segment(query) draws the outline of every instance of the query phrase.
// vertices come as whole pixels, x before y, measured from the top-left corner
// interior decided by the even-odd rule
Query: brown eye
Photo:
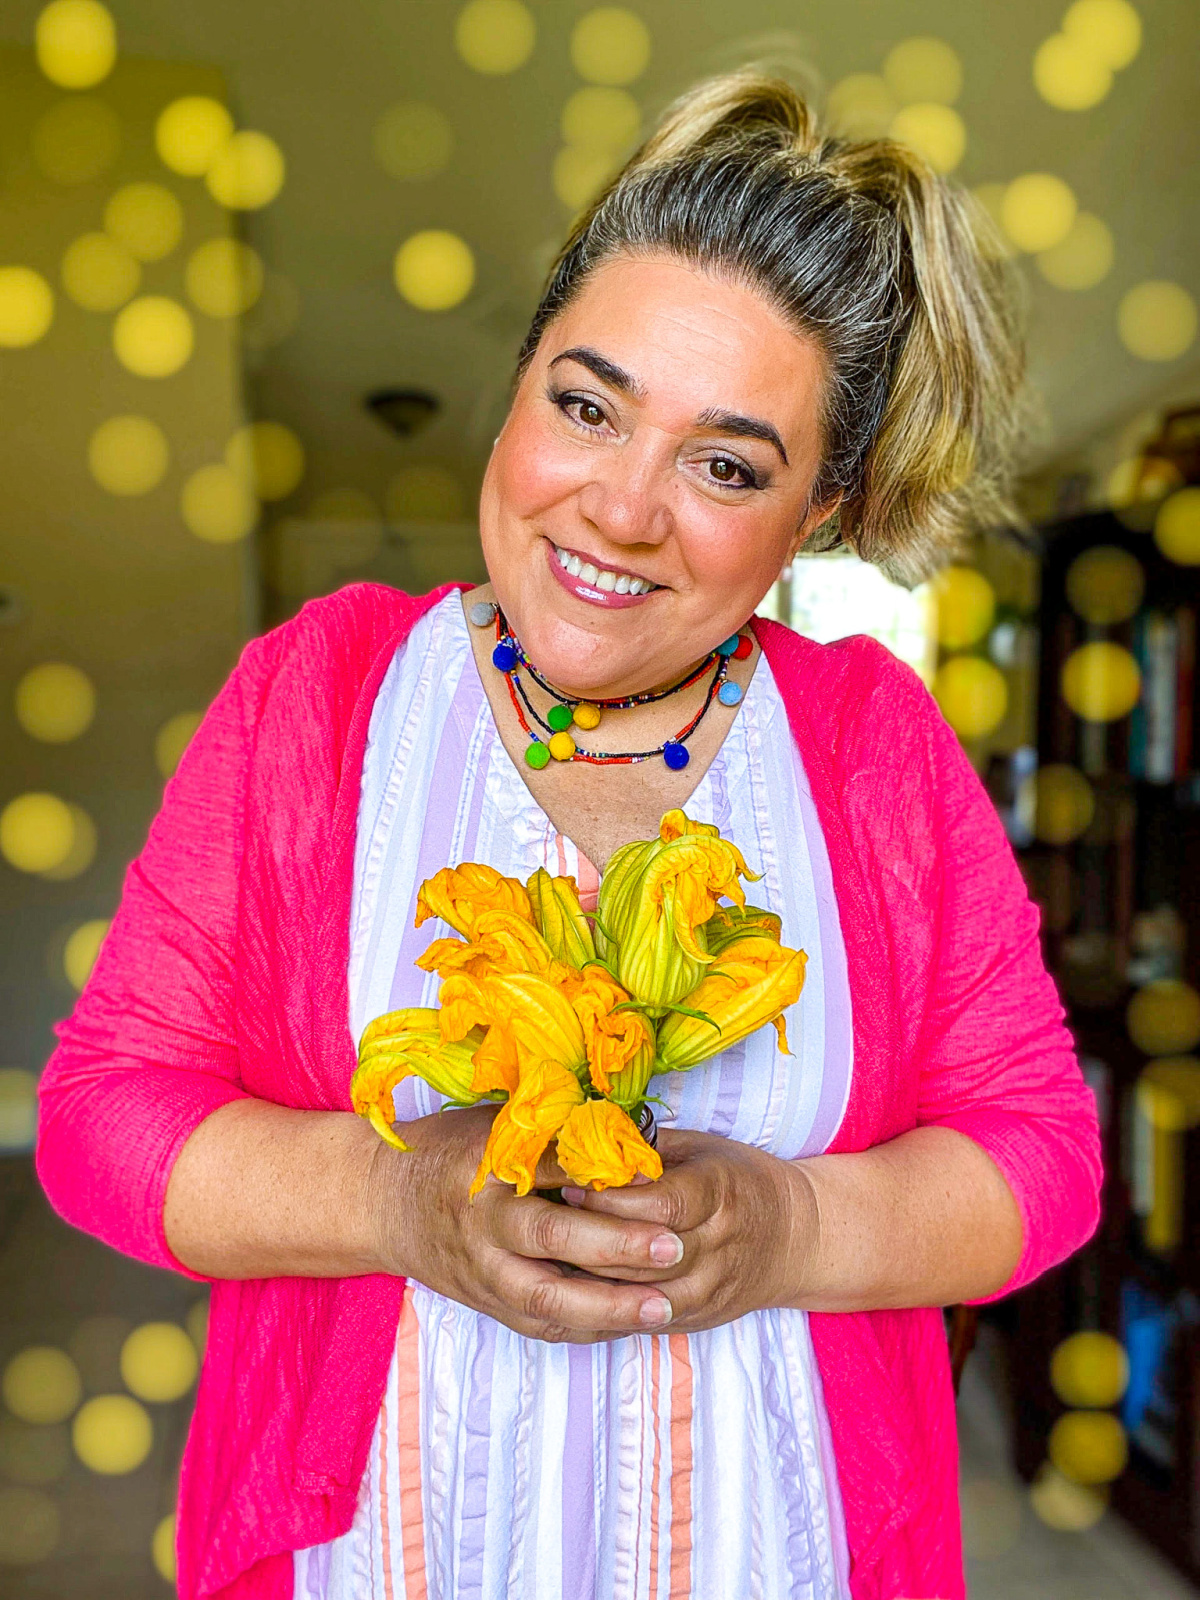
[[[594,403],[585,401],[580,404],[579,417],[585,425],[594,427],[602,424],[604,420],[604,415],[600,407]]]
[[[738,464],[726,459],[716,458],[710,464],[713,477],[724,484],[734,482],[738,474],[743,470]]]

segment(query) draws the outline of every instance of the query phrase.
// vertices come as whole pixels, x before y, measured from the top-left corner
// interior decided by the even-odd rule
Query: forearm
[[[370,1126],[350,1112],[299,1111],[254,1098],[225,1105],[202,1122],[182,1148],[171,1172],[164,1210],[164,1229],[170,1249],[187,1268],[209,1277],[239,1279],[278,1276],[350,1277],[383,1270],[374,1235],[371,1200],[374,1160],[382,1144]]]
[[[1022,1253],[1022,1225],[1016,1203],[1003,1175],[981,1147],[966,1136],[943,1126],[916,1129],[864,1152],[817,1156],[792,1163],[797,1216],[791,1281],[801,1286],[793,1303],[811,1311],[843,1311],[947,1305],[993,1293],[1009,1279]]]

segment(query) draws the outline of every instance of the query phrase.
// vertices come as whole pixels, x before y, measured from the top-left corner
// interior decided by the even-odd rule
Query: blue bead
[[[493,648],[492,659],[494,666],[502,672],[510,673],[519,665],[519,657],[513,646],[502,641]]]
[[[681,743],[674,741],[669,741],[664,746],[662,754],[665,763],[671,770],[681,770],[689,764],[690,755],[686,747]]]
[[[721,643],[717,647],[718,653],[727,657],[732,656],[738,647],[739,639],[739,635],[735,633]]]
[[[725,681],[718,690],[718,698],[725,706],[735,706],[742,700],[743,691],[740,685],[732,681]]]

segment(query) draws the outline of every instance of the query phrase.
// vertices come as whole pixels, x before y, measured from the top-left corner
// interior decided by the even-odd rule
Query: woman
[[[123,1250],[214,1283],[208,1352],[181,1482],[180,1590],[189,1596],[724,1597],[962,1596],[953,1405],[939,1306],[1010,1292],[1080,1245],[1096,1225],[1099,1170],[1096,1120],[1037,949],[1036,916],[983,790],[916,677],[867,639],[821,648],[751,615],[787,560],[838,539],[910,578],[932,570],[966,522],[1002,513],[1018,360],[999,271],[980,255],[962,199],[898,146],[825,140],[788,87],[738,74],[687,95],[571,233],[523,347],[514,403],[485,475],[480,525],[491,584],[413,599],[372,585],[343,590],[248,647],[171,781],[94,972],[43,1079],[39,1172],[62,1214]],[[473,1205],[465,1198],[491,1122],[484,1107],[437,1117],[438,1098],[413,1079],[396,1091],[403,1155],[349,1111],[355,1040],[371,1017],[430,995],[415,960],[440,925],[412,926],[416,886],[439,867],[474,858],[523,878],[541,864],[592,890],[608,856],[677,805],[733,838],[765,876],[757,891],[810,960],[785,1057],[769,1029],[665,1086],[661,1181],[552,1203],[490,1181]],[[596,728],[548,756],[553,707],[611,701]]]

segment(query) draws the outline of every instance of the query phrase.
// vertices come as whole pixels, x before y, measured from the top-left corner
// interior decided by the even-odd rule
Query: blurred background
[[[174,1485],[203,1344],[206,1308],[194,1285],[130,1262],[57,1222],[31,1168],[37,1075],[90,967],[169,774],[242,645],[313,597],[363,577],[412,590],[482,574],[474,515],[481,473],[505,410],[515,353],[564,228],[672,97],[702,74],[764,60],[807,88],[842,132],[904,139],[973,190],[990,247],[1017,260],[1026,288],[1034,406],[1022,493],[1027,529],[983,529],[967,560],[912,594],[844,555],[798,561],[763,608],[822,641],[866,628],[921,671],[985,779],[1043,910],[1045,943],[1104,1123],[1108,1174],[1101,1234],[1075,1261],[984,1316],[960,1397],[965,1535],[972,1597],[1170,1598],[1200,1593],[1200,1038],[1200,749],[1194,735],[1200,559],[1200,119],[1200,16],[1191,0],[976,0],[642,1],[629,8],[563,0],[345,0],[341,4],[139,0],[7,0],[0,22],[0,1597],[114,1600],[171,1593]]]

